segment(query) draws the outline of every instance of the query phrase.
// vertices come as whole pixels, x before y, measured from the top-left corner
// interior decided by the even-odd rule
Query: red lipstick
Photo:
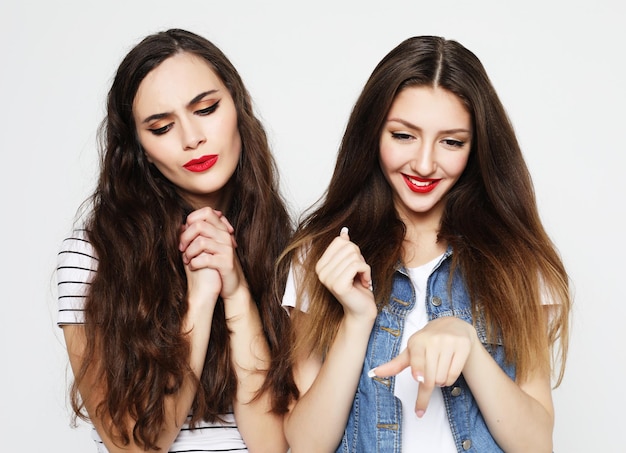
[[[183,167],[190,171],[195,172],[203,172],[209,169],[216,163],[218,159],[218,155],[206,155],[199,158],[190,160],[190,161],[183,165]]]
[[[428,193],[435,189],[435,188],[442,179],[427,179],[414,176],[410,176],[402,174],[406,184],[410,190],[416,193]]]

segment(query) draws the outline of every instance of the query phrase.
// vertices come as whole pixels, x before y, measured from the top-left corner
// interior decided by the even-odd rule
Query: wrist
[[[235,292],[234,292],[227,297],[223,297],[225,314],[226,320],[228,324],[232,323],[247,316],[252,312],[256,312],[256,306],[249,291],[248,287],[244,285],[240,285]]]
[[[365,332],[369,335],[374,324],[377,316],[377,310],[362,313],[346,312],[343,317],[342,322],[346,329],[350,331],[360,331]]]

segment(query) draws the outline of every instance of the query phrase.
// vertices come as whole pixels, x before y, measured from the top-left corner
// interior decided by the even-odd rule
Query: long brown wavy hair
[[[78,389],[88,371],[95,370],[104,387],[104,398],[96,410],[110,420],[113,433],[127,445],[131,437],[146,449],[153,449],[164,418],[164,398],[179,390],[184,380],[190,376],[195,379],[188,364],[190,348],[181,324],[188,308],[186,299],[187,283],[178,245],[181,223],[191,209],[180,196],[176,187],[148,162],[137,137],[132,111],[133,100],[144,77],[165,60],[181,51],[191,53],[206,60],[228,89],[235,103],[242,146],[240,161],[230,181],[232,197],[225,214],[233,226],[238,245],[237,253],[253,298],[256,302],[271,355],[271,362],[261,392],[271,391],[273,410],[278,413],[286,412],[289,401],[297,392],[291,373],[290,358],[284,347],[289,334],[289,320],[277,297],[284,287],[286,266],[276,268],[276,259],[284,248],[293,229],[289,215],[279,190],[275,161],[271,155],[265,130],[253,112],[251,98],[235,68],[223,53],[206,39],[184,30],[174,29],[147,36],[130,51],[120,64],[108,95],[107,114],[100,127],[100,173],[96,190],[90,199],[92,211],[86,222],[88,236],[98,259],[98,268],[86,299],[85,312],[86,349],[83,364],[77,373],[70,393],[72,408],[78,417],[87,418]],[[237,381],[229,353],[229,332],[225,321],[223,301],[219,299],[213,317],[209,347],[193,406],[192,426],[202,419],[214,421],[229,410],[235,397]],[[131,434],[124,427],[128,414],[136,422]]]
[[[471,298],[474,315],[484,317],[491,341],[503,340],[507,360],[515,363],[518,377],[522,380],[531,369],[560,365],[556,386],[562,381],[567,352],[570,304],[569,280],[558,252],[543,228],[539,216],[532,182],[512,126],[482,64],[474,54],[457,42],[433,36],[408,38],[391,51],[375,68],[353,108],[341,143],[333,176],[323,198],[306,213],[281,259],[296,262],[301,280],[297,304],[302,303],[304,293],[310,302],[306,316],[296,309],[291,317],[298,326],[293,356],[312,351],[323,356],[332,342],[343,315],[342,306],[319,281],[315,273],[315,264],[343,226],[349,227],[351,237],[372,269],[375,296],[380,305],[389,299],[395,265],[402,260],[402,249],[406,228],[395,210],[391,189],[379,166],[379,141],[388,113],[397,94],[407,87],[440,87],[459,97],[471,115],[473,126],[472,150],[464,173],[446,197],[438,238],[453,248],[453,268],[462,271]],[[544,304],[547,298],[551,310],[548,316]],[[547,333],[543,327],[547,319],[550,324]]]

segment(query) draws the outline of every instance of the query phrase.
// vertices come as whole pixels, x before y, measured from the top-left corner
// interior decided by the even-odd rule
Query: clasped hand
[[[233,227],[220,211],[205,207],[190,213],[181,229],[179,248],[185,268],[188,284],[188,291],[203,294],[216,300],[219,294],[223,299],[227,299],[234,294],[243,280],[241,269],[235,250],[237,246]]]

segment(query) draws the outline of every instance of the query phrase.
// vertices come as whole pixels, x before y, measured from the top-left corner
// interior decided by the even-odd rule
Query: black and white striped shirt
[[[85,296],[88,292],[90,283],[97,269],[98,260],[84,230],[75,230],[70,237],[64,240],[58,255],[57,266],[58,300],[59,306],[57,322],[59,326],[84,323],[84,315],[83,311]],[[233,412],[222,416],[224,422],[209,423],[201,421],[193,431],[186,422],[178,436],[168,451],[172,453],[219,452],[244,452],[248,451],[237,427]],[[96,443],[98,453],[109,453],[94,428],[91,435]]]

